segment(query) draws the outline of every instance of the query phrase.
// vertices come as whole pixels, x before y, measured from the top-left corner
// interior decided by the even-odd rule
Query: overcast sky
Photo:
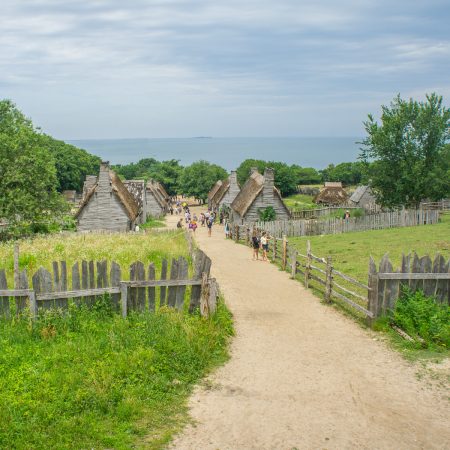
[[[63,139],[141,137],[240,136],[362,136],[362,122],[370,112],[378,115],[381,104],[387,104],[398,92],[404,97],[423,98],[425,93],[435,91],[444,96],[444,103],[450,107],[450,0],[444,0],[157,0],[0,0],[0,98],[10,98],[46,132]]]

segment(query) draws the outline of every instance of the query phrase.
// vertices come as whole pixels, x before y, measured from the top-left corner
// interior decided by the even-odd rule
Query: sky
[[[399,93],[405,98],[423,99],[426,93],[436,92],[444,97],[444,104],[450,107],[450,0],[444,0],[160,0],[0,0],[0,99],[9,98],[44,131],[62,139],[216,136],[360,136],[364,134],[363,122],[369,113],[379,116],[381,105],[386,105]]]

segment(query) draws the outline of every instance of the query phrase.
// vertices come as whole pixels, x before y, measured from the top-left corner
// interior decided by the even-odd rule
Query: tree
[[[408,101],[402,100],[399,95],[391,102],[390,106],[382,106],[381,124],[377,123],[371,114],[364,124],[367,136],[362,143],[360,159],[366,163],[373,162],[369,167],[370,183],[380,204],[389,207],[417,207],[422,199],[438,200],[449,195],[450,189],[449,167],[450,163],[448,147],[446,145],[450,138],[450,110],[442,105],[442,97],[434,93],[426,96],[426,101],[418,102],[412,99]]]
[[[179,189],[180,179],[184,168],[180,165],[178,160],[172,159],[173,160],[165,161],[161,162],[154,166],[149,172],[150,177],[158,181],[162,184],[169,195],[173,196],[179,193]]]
[[[191,196],[202,201],[206,201],[209,192],[213,186],[217,181],[226,179],[228,175],[227,171],[221,167],[203,160],[195,162],[189,166],[185,167],[180,178],[180,188],[182,193],[188,196]]]
[[[49,151],[43,146],[39,134],[27,126],[17,128],[13,127],[9,132],[0,132],[0,218],[7,221],[9,225],[9,231],[14,234],[19,234],[36,230],[38,223],[47,225],[58,220],[66,210],[65,203],[56,189],[58,183],[56,175],[55,163]]]
[[[353,185],[360,184],[363,179],[363,177],[365,170],[365,164],[360,161],[356,162],[346,162],[335,165],[333,164],[328,165],[325,169],[321,171],[322,176],[324,181],[339,181],[346,185]]]
[[[274,161],[267,162],[263,160],[248,159],[243,161],[237,169],[237,175],[238,181],[242,187],[249,177],[250,173],[252,167],[256,167],[261,174],[263,174],[266,167],[270,167],[274,169],[275,175],[275,185],[280,191],[283,196],[286,196],[297,192],[298,179],[297,174],[297,166],[288,166],[286,163]]]
[[[321,175],[315,168],[303,167],[296,165],[291,166],[294,171],[296,175],[297,181],[297,185],[318,184],[323,181]]]

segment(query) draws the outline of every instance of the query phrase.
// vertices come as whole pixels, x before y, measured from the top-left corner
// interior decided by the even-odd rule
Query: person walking
[[[254,230],[252,236],[252,241],[251,239],[252,244],[253,254],[253,260],[259,260],[259,256],[260,240],[257,234],[256,230]]]
[[[225,237],[227,240],[230,236],[230,226],[228,221],[225,221],[224,229],[225,233]]]
[[[211,237],[212,231],[213,221],[210,216],[207,222],[208,233],[208,237]]]

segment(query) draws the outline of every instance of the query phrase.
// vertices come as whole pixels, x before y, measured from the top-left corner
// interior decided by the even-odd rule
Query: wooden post
[[[374,261],[372,257],[370,257],[369,265],[368,278],[368,287],[370,288],[368,291],[368,310],[373,313],[373,318],[368,318],[369,326],[372,326],[374,320],[379,317],[378,291],[378,276],[376,266]]]
[[[17,244],[14,244],[14,287],[15,289],[19,289],[20,285],[20,281],[19,262],[19,244],[15,243]]]
[[[286,269],[287,257],[287,247],[288,243],[286,237],[286,235],[283,235],[282,252],[282,269],[283,271]]]
[[[201,293],[200,304],[200,310],[201,316],[206,317],[210,316],[209,315],[209,306],[208,302],[209,298],[209,287],[208,274],[203,272],[202,277]]]
[[[291,266],[291,278],[294,279],[295,279],[297,271],[297,253],[298,253],[295,249],[292,253]]]
[[[272,258],[273,262],[276,262],[277,252],[277,238],[275,235],[273,238],[274,243],[273,244],[273,256]]]
[[[30,312],[31,316],[33,319],[37,317],[37,306],[35,293],[34,291],[29,294]]]
[[[327,259],[326,270],[326,279],[325,296],[325,300],[329,303],[331,303],[332,280],[332,257],[328,255]]]
[[[309,286],[309,281],[311,269],[311,245],[309,239],[307,242],[307,259],[305,271],[305,279],[304,283],[306,288],[310,287]]]
[[[127,317],[127,286],[126,284],[121,282],[120,285],[121,297],[121,301],[122,317],[125,318]]]

